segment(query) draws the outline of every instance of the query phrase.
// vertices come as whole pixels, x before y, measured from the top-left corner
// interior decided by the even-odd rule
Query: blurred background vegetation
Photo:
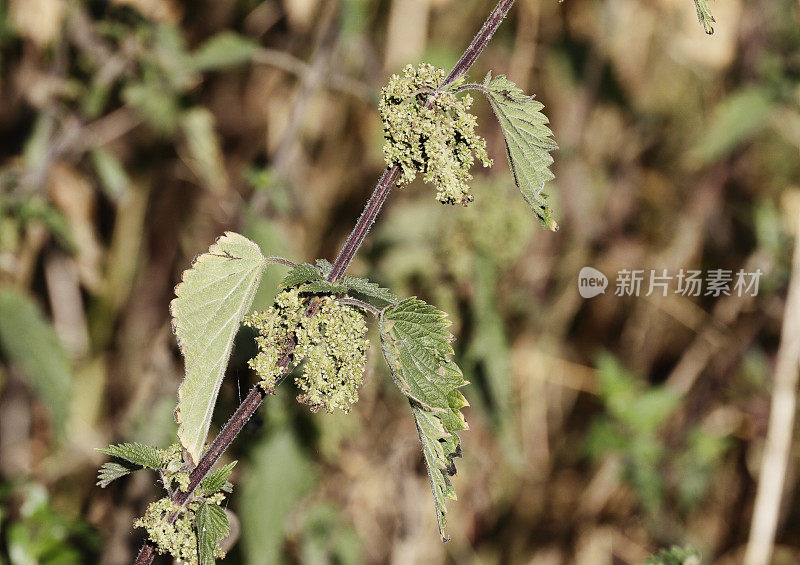
[[[689,0],[519,0],[472,74],[503,73],[543,101],[558,143],[551,196],[561,228],[557,235],[540,229],[513,186],[504,158],[502,136],[484,100],[475,105],[496,166],[476,173],[473,207],[446,208],[435,202],[431,188],[416,184],[394,192],[351,271],[383,283],[402,295],[416,294],[450,313],[471,405],[448,522],[453,541],[441,545],[416,433],[406,404],[388,378],[374,341],[361,401],[350,415],[311,414],[295,402],[291,383],[268,400],[226,457],[239,459],[230,506],[241,522],[227,563],[638,563],[663,546],[692,544],[709,563],[739,563],[747,541],[770,408],[770,392],[800,207],[800,4],[795,0],[721,0],[710,4],[718,22],[714,36],[705,36]],[[140,473],[102,490],[94,485],[102,457],[93,449],[118,441],[148,441],[164,447],[175,440],[172,412],[183,371],[167,310],[179,273],[225,229],[241,231],[269,253],[299,261],[334,257],[383,168],[376,93],[390,73],[422,60],[449,68],[495,3],[484,0],[9,0],[0,7],[0,563],[129,563],[143,536],[131,523],[158,494],[155,476]],[[761,289],[757,297],[615,297],[613,277],[623,269],[762,269]],[[774,563],[800,563],[800,510],[795,442],[779,521]],[[245,362],[254,353],[251,335],[241,335],[221,395],[214,426],[220,426],[255,380]],[[591,264],[612,278],[608,293],[586,301],[576,293],[578,271]],[[270,267],[255,306],[267,307],[285,267]]]

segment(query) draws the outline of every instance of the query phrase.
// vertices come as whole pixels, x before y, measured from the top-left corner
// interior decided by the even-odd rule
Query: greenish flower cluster
[[[397,164],[401,167],[401,185],[413,181],[418,173],[422,173],[425,182],[434,184],[437,190],[437,199],[443,203],[468,205],[473,199],[467,182],[473,178],[469,171],[477,157],[486,168],[492,164],[486,152],[486,141],[475,133],[476,117],[469,112],[473,100],[468,94],[460,98],[450,89],[437,89],[446,76],[444,70],[424,63],[415,68],[410,65],[405,68],[402,76],[394,74],[383,89],[379,106],[386,142],[383,149],[386,162],[390,165]]]
[[[362,382],[366,361],[366,325],[362,314],[355,308],[341,303],[329,296],[319,296],[319,309],[312,315],[306,316],[306,306],[298,289],[291,289],[281,293],[276,297],[274,305],[266,311],[252,314],[245,319],[245,324],[258,330],[257,342],[260,352],[248,363],[261,377],[261,387],[271,392],[283,371],[276,363],[284,356],[286,339],[293,335],[296,342],[293,357],[295,364],[305,359],[302,375],[296,378],[297,385],[303,391],[298,400],[309,405],[314,412],[322,408],[331,413],[336,407],[347,413],[358,398],[358,389]]]
[[[176,488],[185,492],[188,488],[190,480],[189,473],[181,470],[183,467],[183,451],[180,443],[175,443],[165,449],[159,450],[162,460],[162,475],[165,488]]]
[[[198,500],[191,503],[184,507],[172,501],[168,496],[148,505],[145,515],[135,522],[133,526],[144,528],[160,554],[168,553],[175,559],[190,565],[198,565],[199,561],[198,546],[196,531],[196,510],[202,502]],[[224,499],[224,495],[218,493],[205,499],[205,503],[219,504]],[[225,554],[218,545],[215,549],[215,557],[223,558]],[[173,513],[177,513],[177,517],[174,522],[170,524],[168,519]]]

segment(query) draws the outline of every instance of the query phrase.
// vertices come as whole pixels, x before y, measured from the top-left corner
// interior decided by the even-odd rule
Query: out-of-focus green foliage
[[[643,565],[699,565],[701,562],[701,557],[699,552],[692,548],[684,548],[677,546],[670,547],[672,548],[662,550],[647,559]]]
[[[4,502],[13,497],[19,501],[18,516],[6,526],[4,542],[8,552],[9,565],[25,565],[33,563],[44,565],[67,565],[82,562],[96,554],[101,541],[96,531],[82,520],[63,515],[54,509],[47,491],[42,485],[31,483],[0,493]]]
[[[203,43],[194,53],[192,59],[192,67],[199,72],[223,69],[249,61],[259,48],[258,43],[251,39],[232,32],[222,32]]]
[[[72,391],[72,369],[67,355],[52,326],[44,317],[39,307],[27,296],[13,289],[0,289],[0,349],[7,358],[19,368],[23,376],[31,385],[47,407],[51,416],[54,430],[59,434],[59,439],[63,439],[64,428],[69,412],[69,407]]]
[[[252,465],[242,482],[240,512],[242,527],[242,549],[249,564],[256,565],[270,565],[283,563],[282,543],[290,518],[298,503],[316,484],[318,474],[308,456],[290,430],[279,430],[269,436],[253,449]],[[279,487],[266,489],[269,485]]]
[[[311,565],[324,565],[330,563],[336,563],[342,565],[356,565],[362,562],[362,556],[361,545],[354,531],[342,518],[336,508],[330,505],[321,504],[311,508],[307,511],[303,534],[301,550],[302,562]]]
[[[774,112],[775,108],[770,91],[762,87],[748,87],[730,95],[715,110],[713,119],[693,150],[693,158],[701,165],[705,165],[726,156],[729,152],[748,140],[769,125],[771,116]]]
[[[668,496],[676,495],[679,509],[687,513],[702,503],[715,470],[725,454],[729,445],[728,439],[696,427],[687,428],[684,439],[667,443],[665,436],[668,420],[680,405],[680,396],[674,391],[664,386],[645,387],[623,368],[613,356],[604,353],[597,362],[601,400],[607,413],[594,421],[586,437],[586,450],[591,459],[598,460],[613,454],[621,458],[623,476],[635,491],[642,505],[653,518],[657,518],[662,511]]]

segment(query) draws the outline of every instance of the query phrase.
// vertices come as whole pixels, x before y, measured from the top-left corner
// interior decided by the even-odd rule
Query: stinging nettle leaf
[[[301,292],[305,292],[315,294],[329,293],[330,294],[342,294],[348,291],[346,287],[336,283],[333,283],[323,280],[302,285],[300,288]]]
[[[385,308],[382,314],[382,322],[386,335],[391,337],[395,341],[401,341],[408,347],[413,347],[440,360],[453,353],[451,343],[452,337],[448,330],[450,323],[443,312],[415,297],[402,300],[399,304]]]
[[[237,463],[237,461],[232,461],[232,462],[210,473],[202,480],[201,485],[203,491],[206,496],[210,496],[221,490],[227,490],[226,487],[229,487],[228,479]]]
[[[703,27],[706,34],[711,35],[715,32],[714,31],[712,24],[717,22],[716,21],[707,4],[707,0],[694,0],[696,7],[698,20]]]
[[[137,443],[122,443],[124,444],[112,445],[106,448],[100,448],[96,450],[100,452],[116,458],[124,460],[139,466],[157,470],[161,468],[162,462],[160,451],[155,447],[148,445]]]
[[[112,462],[108,462],[102,465],[98,473],[98,479],[96,485],[105,488],[113,481],[127,475],[136,470],[140,469],[140,467],[126,461],[122,463]]]
[[[215,561],[219,541],[230,533],[230,526],[227,517],[223,508],[216,505],[203,503],[198,509],[196,515],[196,522],[197,532],[199,565],[213,565]]]
[[[197,257],[190,269],[184,271],[182,281],[175,289],[176,297],[171,303],[174,331],[185,360],[186,376],[178,391],[178,406],[176,410],[179,440],[195,464],[199,461],[209,428],[214,407],[235,338],[243,317],[249,309],[266,265],[266,260],[257,245],[243,236],[232,232],[227,232],[210,247],[208,252]]]
[[[437,513],[437,521],[442,541],[448,541],[445,531],[446,519],[446,500],[458,500],[449,477],[456,473],[455,465],[453,459],[461,456],[460,444],[456,435],[447,432],[440,419],[433,413],[416,406],[412,403],[412,411],[423,451]]]
[[[397,304],[400,300],[388,289],[381,287],[377,284],[366,279],[346,275],[338,282],[351,291],[361,295],[368,299],[372,299],[380,301],[387,304]]]
[[[467,384],[460,369],[449,357],[453,352],[450,342],[452,338],[448,330],[449,324],[443,312],[416,298],[409,298],[383,310],[379,324],[382,350],[395,383],[410,400],[425,459],[433,494],[440,534],[443,540],[447,540],[445,533],[446,499],[455,499],[455,493],[448,477],[456,473],[452,458],[461,456],[460,443],[456,432],[469,428],[460,410],[469,404],[458,389]]]
[[[290,288],[299,286],[302,292],[318,294],[324,293],[339,294],[351,292],[362,295],[365,299],[371,299],[379,302],[379,307],[398,303],[398,298],[390,291],[366,279],[346,275],[334,283],[328,281],[324,279],[331,272],[332,266],[327,260],[316,260],[316,267],[307,263],[300,264],[292,268],[280,283],[281,288]]]
[[[294,287],[303,284],[305,284],[323,280],[324,278],[319,268],[316,267],[307,263],[302,263],[292,268],[283,279],[280,284],[281,287],[285,289]]]
[[[502,75],[492,78],[490,72],[486,77],[481,89],[485,94],[500,124],[505,141],[509,163],[516,184],[544,227],[556,232],[558,226],[552,216],[552,211],[547,202],[547,196],[544,192],[544,185],[555,177],[548,167],[554,162],[550,152],[558,148],[552,137],[552,132],[547,125],[550,120],[540,111],[545,107],[532,96],[525,95],[521,89]]]
[[[324,277],[327,277],[333,269],[333,265],[329,261],[325,259],[317,259],[315,262],[316,266],[320,269]]]

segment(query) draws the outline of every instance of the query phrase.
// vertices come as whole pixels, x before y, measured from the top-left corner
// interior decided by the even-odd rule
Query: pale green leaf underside
[[[549,121],[542,111],[543,105],[532,96],[525,95],[521,89],[502,75],[493,78],[488,74],[483,85],[483,90],[500,124],[504,136],[510,167],[516,184],[544,227],[556,231],[558,227],[552,216],[552,211],[547,203],[544,185],[554,177],[548,167],[554,162],[550,152],[558,148],[552,137],[552,132],[547,125]]]
[[[446,508],[444,500],[456,498],[448,477],[456,473],[452,458],[460,455],[460,446],[456,431],[469,429],[459,409],[468,405],[459,388],[466,384],[460,369],[449,357],[453,352],[450,344],[451,338],[444,313],[416,298],[408,298],[396,305],[385,308],[381,313],[380,330],[382,351],[398,388],[409,398],[420,438],[433,493],[440,533],[443,540],[447,539],[444,532]]]
[[[223,508],[213,504],[201,504],[196,513],[196,517],[198,548],[199,565],[213,565],[215,561],[215,552],[218,542],[230,533],[230,528],[228,519]]]
[[[178,392],[178,405],[176,416],[179,425],[178,438],[196,465],[199,461],[209,428],[215,403],[235,337],[243,317],[249,309],[261,278],[266,261],[257,245],[239,234],[227,232],[203,254],[197,258],[191,268],[183,272],[183,280],[176,288],[176,298],[170,303],[174,329],[185,360],[186,376]]]

